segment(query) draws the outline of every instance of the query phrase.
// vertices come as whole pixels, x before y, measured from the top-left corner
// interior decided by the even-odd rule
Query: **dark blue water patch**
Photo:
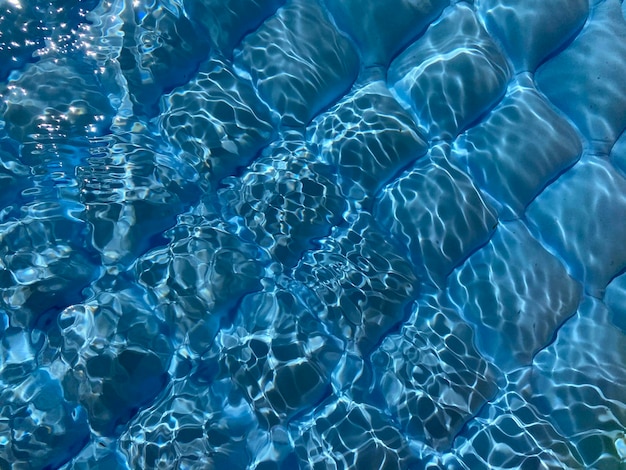
[[[150,305],[140,300],[142,292],[136,288],[113,292],[102,292],[86,303],[73,306],[63,311],[58,319],[59,331],[62,338],[59,357],[52,362],[66,370],[61,378],[66,398],[78,402],[87,410],[91,429],[101,435],[119,435],[124,426],[142,406],[152,401],[164,387],[169,379],[167,372],[172,353],[170,335],[163,321],[158,318]],[[115,338],[125,338],[122,343]]]
[[[441,285],[454,268],[475,250],[488,241],[498,222],[496,213],[480,195],[472,180],[447,159],[450,149],[446,144],[431,148],[429,157],[421,160],[381,191],[374,213],[378,221],[391,232],[392,238],[410,253],[412,262],[436,284]]]
[[[45,25],[40,15],[35,15],[33,11],[25,11],[14,8],[7,1],[7,5],[3,5],[0,24],[3,30],[8,32],[8,34],[3,34],[2,47],[2,52],[0,55],[0,80],[6,80],[11,71],[22,67],[27,63],[35,60],[33,57],[33,53],[44,45]],[[14,25],[21,25],[20,29],[15,28]]]
[[[607,153],[626,126],[626,100],[620,90],[623,75],[626,70],[626,47],[623,40],[615,41],[613,37],[623,37],[626,22],[620,11],[620,5],[616,1],[600,2],[592,11],[592,19],[567,49],[537,70],[537,83],[540,90],[579,127],[596,151]],[[588,68],[586,73],[576,66],[582,57],[586,57]]]
[[[610,153],[611,161],[616,168],[620,171],[623,176],[626,176],[626,128],[620,137],[616,142],[612,148]]]
[[[237,75],[230,64],[218,59],[213,59],[204,63],[193,80],[178,88],[164,98],[161,103],[161,113],[158,119],[161,132],[174,147],[182,151],[180,158],[192,165],[201,174],[206,174],[207,179],[216,184],[223,178],[235,174],[239,168],[245,168],[264,146],[271,142],[274,135],[274,119],[268,107],[257,95],[250,81]]]
[[[327,326],[339,338],[345,338],[358,353],[365,355],[380,341],[383,336],[406,317],[409,302],[420,292],[420,282],[411,265],[406,259],[402,250],[387,240],[385,234],[370,215],[364,214],[350,225],[335,228],[329,236],[319,241],[319,249],[308,251],[294,270],[294,277],[312,290],[326,308],[321,317]]]
[[[624,334],[610,321],[610,313],[602,303],[592,298],[585,298],[575,317],[562,328],[553,344],[537,355],[536,368],[530,378],[530,386],[526,389],[525,398],[547,417],[558,431],[576,447],[586,467],[612,466],[615,460],[622,458],[623,425],[622,386],[624,380],[621,373],[624,349]],[[595,421],[596,410],[602,410],[602,422]],[[562,400],[567,400],[568,405],[564,406]]]
[[[539,411],[522,396],[515,392],[507,392],[483,408],[477,417],[466,426],[455,442],[457,450],[454,454],[432,455],[430,459],[434,468],[449,466],[453,468],[540,468],[544,466],[559,468],[581,468],[581,457],[579,453]]]
[[[201,468],[205,466],[220,468],[245,468],[253,461],[248,446],[251,439],[262,437],[257,430],[258,426],[253,411],[242,395],[235,390],[229,379],[215,381],[209,386],[199,386],[189,381],[185,380],[173,384],[167,396],[150,409],[140,414],[138,418],[120,438],[120,448],[130,468],[156,468],[163,466],[183,465],[189,468]]]
[[[186,11],[192,22],[198,23],[209,36],[212,46],[225,56],[229,56],[233,49],[246,34],[255,30],[285,2],[284,0],[241,0],[229,1],[227,9],[220,0],[184,0],[183,3]]]
[[[321,321],[319,312],[302,301],[292,289],[278,288],[247,296],[243,301],[232,329],[224,330],[219,339],[222,346],[223,360],[229,376],[238,387],[248,396],[257,414],[260,425],[269,429],[303,412],[307,412],[323,399],[331,395],[330,374],[338,362],[343,348],[342,341],[330,335]]]
[[[582,286],[569,276],[561,262],[542,247],[521,223],[501,224],[487,246],[470,257],[465,264],[450,277],[448,283],[450,296],[459,310],[468,321],[476,325],[477,342],[480,350],[503,370],[508,371],[531,364],[535,354],[547,346],[558,326],[575,313],[582,295]]]
[[[377,65],[387,66],[392,57],[404,47],[413,39],[423,33],[427,26],[435,20],[445,7],[449,5],[449,0],[438,0],[426,2],[406,2],[394,0],[390,1],[365,4],[357,0],[325,0],[326,5],[340,28],[350,34],[360,48],[362,61],[366,66]]]
[[[371,356],[375,387],[371,400],[398,420],[402,430],[410,437],[426,443],[433,449],[444,451],[451,449],[454,439],[469,420],[489,401],[494,398],[502,381],[499,370],[486,360],[476,348],[474,333],[469,325],[464,323],[457,312],[443,299],[433,296],[419,301],[414,306],[411,316],[398,333],[389,334]]]
[[[102,135],[108,132],[113,109],[97,76],[93,75],[93,70],[89,63],[67,58],[69,59],[47,59],[28,66],[2,90],[3,98],[3,115],[6,129],[10,137],[19,141],[38,140],[56,136],[67,138]]]
[[[105,265],[119,265],[128,267],[141,255],[155,247],[164,245],[167,241],[164,231],[176,225],[176,216],[200,199],[203,187],[207,184],[196,170],[149,132],[145,131],[139,134],[126,133],[92,144],[92,150],[76,169],[78,184],[78,198],[84,209],[81,213],[80,218],[89,224],[90,245],[99,252]]]
[[[620,468],[626,463],[624,257],[625,176],[621,38],[626,37],[623,1],[571,1],[386,1],[364,4],[350,0],[157,0],[153,1],[5,0],[0,8],[0,356],[0,467],[39,469],[336,469]]]
[[[622,249],[623,217],[626,207],[626,198],[623,192],[626,187],[626,179],[612,169],[611,165],[603,158],[590,156],[552,185],[537,198],[529,208],[527,215],[532,227],[536,227],[540,224],[547,229],[542,231],[542,239],[567,262],[573,276],[586,284],[587,291],[593,295],[600,296],[610,280],[626,266],[626,254]],[[591,178],[600,190],[586,193]],[[564,234],[576,233],[581,238],[574,238]],[[591,225],[587,218],[592,216],[595,222]]]
[[[280,114],[282,123],[287,126],[305,125],[318,112],[348,90],[357,76],[359,65],[358,57],[352,44],[334,28],[318,3],[295,0],[287,4],[257,30],[243,39],[240,49],[235,52],[235,63],[249,72],[260,95]]]
[[[386,416],[376,408],[339,398],[326,404],[313,416],[294,431],[294,445],[296,453],[300,460],[315,468],[323,467],[329,464],[339,465],[343,468],[365,469],[372,468],[411,468],[419,462],[411,454],[406,438],[393,427]]]
[[[119,58],[119,65],[127,82],[134,113],[140,116],[154,117],[159,111],[158,105],[161,95],[170,91],[175,87],[188,82],[193,76],[201,63],[209,56],[210,45],[203,31],[199,30],[181,11],[181,5],[163,5],[158,2],[147,4],[136,2],[127,2],[120,15],[123,20],[122,30],[124,39]]]
[[[466,165],[471,176],[480,188],[484,188],[498,210],[500,219],[516,218],[523,214],[526,207],[539,193],[548,184],[566,169],[576,162],[582,153],[582,145],[575,129],[552,109],[550,105],[535,89],[528,76],[522,75],[517,78],[518,86],[513,86],[497,107],[480,123],[470,129],[458,140],[454,153]],[[538,140],[528,140],[523,137],[528,133],[542,137]]]
[[[223,321],[244,295],[261,289],[261,280],[264,266],[262,250],[257,246],[240,238],[223,227],[217,226],[199,217],[188,217],[185,221],[181,220],[176,230],[170,233],[171,240],[168,245],[151,250],[138,260],[135,266],[135,274],[139,283],[147,289],[154,298],[153,302],[170,328],[174,339],[184,344],[198,355],[209,348]]]
[[[66,48],[76,41],[77,31],[81,24],[87,22],[86,14],[98,4],[98,0],[73,0],[49,2],[45,0],[35,0],[26,2],[16,1],[6,1],[0,8],[0,28],[3,33],[0,42],[0,80],[5,81],[11,72],[20,70],[27,64],[37,61],[41,56],[45,56],[48,48]]]
[[[9,387],[4,387],[0,395],[3,405],[2,413],[3,417],[2,428],[4,453],[0,459],[0,464],[7,468],[16,462],[28,462],[32,468],[50,469],[58,468],[73,457],[89,439],[89,426],[85,410],[66,401],[60,383],[45,370],[37,369],[30,374],[26,374],[20,382],[14,383]]]
[[[21,201],[20,196],[23,190],[30,186],[29,176],[30,172],[28,167],[20,163],[19,154],[19,144],[10,138],[2,137],[0,141],[0,205],[3,209],[3,221],[10,212],[14,212],[19,209]],[[15,203],[16,207],[12,207]]]
[[[413,43],[392,62],[388,72],[388,82],[402,100],[411,106],[431,139],[437,137],[447,139],[452,138],[497,102],[505,91],[511,72],[507,61],[469,6],[462,3],[453,9],[425,33],[422,39]],[[460,30],[464,31],[461,36],[453,33]],[[448,80],[440,80],[445,75]]]
[[[611,312],[611,320],[614,325],[619,328],[622,332],[626,332],[626,316],[622,308],[623,307],[626,294],[626,275],[622,273],[612,280],[605,292],[604,301]]]
[[[1,225],[3,267],[0,276],[1,303],[10,316],[11,325],[27,328],[37,325],[45,329],[60,310],[80,300],[82,289],[97,277],[99,269],[93,255],[79,242],[84,236],[84,226],[78,222],[59,216],[53,217],[28,217],[15,221],[7,222]]]
[[[117,441],[109,438],[93,437],[76,457],[64,467],[70,470],[77,470],[87,468],[97,470],[120,470],[128,468],[125,460],[122,455],[116,448]]]
[[[360,203],[365,207],[386,182],[400,171],[425,154],[427,150],[425,138],[418,129],[412,118],[392,96],[380,76],[374,76],[372,81],[350,93],[334,107],[322,114],[311,123],[308,130],[308,138],[317,146],[320,158],[337,170],[338,182],[345,197],[352,203]]]
[[[225,187],[218,192],[223,217],[236,225],[237,230],[268,251],[274,259],[287,269],[294,266],[307,248],[311,248],[313,240],[327,235],[333,226],[341,221],[343,214],[347,209],[347,202],[336,185],[333,166],[319,160],[309,144],[297,132],[291,132],[275,142],[239,177],[228,178],[222,182]]]
[[[492,0],[480,1],[478,8],[484,18],[488,30],[500,41],[510,60],[517,71],[527,71],[534,72],[539,64],[555,51],[564,46],[583,25],[588,15],[589,5],[586,0],[560,0],[549,5],[539,0],[529,2],[516,0],[509,1],[505,4]],[[545,17],[548,7],[551,13],[557,9],[562,12],[558,22],[545,22]]]

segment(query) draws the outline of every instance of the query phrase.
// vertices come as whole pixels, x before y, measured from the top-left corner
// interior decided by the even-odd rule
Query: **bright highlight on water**
[[[296,469],[585,469],[620,470],[626,463],[626,2],[613,0],[0,0],[0,470],[230,469],[289,470]]]

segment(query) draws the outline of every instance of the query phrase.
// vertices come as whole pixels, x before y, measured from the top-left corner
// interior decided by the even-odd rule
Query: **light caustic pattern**
[[[626,463],[626,2],[611,0],[0,0],[0,469],[262,469],[624,469]]]

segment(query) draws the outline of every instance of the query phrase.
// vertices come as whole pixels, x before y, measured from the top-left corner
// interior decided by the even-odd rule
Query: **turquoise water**
[[[197,469],[626,469],[626,4],[618,0],[0,0],[0,469]]]

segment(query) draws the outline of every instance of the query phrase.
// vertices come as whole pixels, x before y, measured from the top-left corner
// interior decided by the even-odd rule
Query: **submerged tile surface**
[[[0,469],[48,470],[221,469],[263,470],[618,469],[626,468],[626,101],[626,3],[615,0],[133,0],[13,0],[0,4]]]

